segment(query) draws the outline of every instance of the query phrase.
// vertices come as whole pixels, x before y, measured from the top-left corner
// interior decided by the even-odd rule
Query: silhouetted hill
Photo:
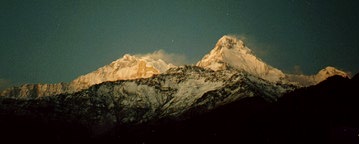
[[[276,102],[271,102],[267,101],[261,97],[248,97],[219,107],[209,112],[200,115],[189,112],[185,115],[190,115],[191,119],[162,119],[139,125],[119,125],[111,131],[100,136],[92,136],[87,128],[81,126],[75,123],[64,121],[48,121],[38,117],[34,118],[30,116],[22,117],[8,117],[8,115],[0,115],[0,121],[2,132],[2,138],[15,142],[60,143],[232,143],[251,144],[255,143],[262,144],[292,144],[315,143],[344,144],[355,144],[359,143],[359,120],[357,116],[359,112],[358,81],[357,75],[351,79],[335,76],[331,77],[317,85],[296,90],[286,94]]]
[[[273,113],[271,103],[260,97],[254,97],[250,98],[246,98],[224,106],[205,114],[193,116],[187,120],[162,120],[158,122],[150,124],[150,126],[146,125],[138,126],[130,133],[126,137],[126,141],[130,141],[134,139],[142,141],[139,142],[150,143],[234,143],[243,143],[247,142],[252,143],[266,143],[268,136],[268,131],[270,129],[270,124],[276,116],[270,115]],[[123,129],[118,129],[118,131],[123,131]],[[108,139],[107,137],[102,139]]]
[[[358,82],[359,80],[359,73],[355,75],[354,75],[352,79],[353,81]]]
[[[358,81],[354,79],[350,80],[339,76],[333,76],[315,86],[310,87],[297,90],[282,97],[278,102],[278,112],[283,118],[280,122],[283,133],[286,133],[290,139],[296,139],[298,143],[318,142],[321,143],[359,143],[359,139],[358,135],[359,131],[359,120],[357,115],[359,112],[358,102],[359,103],[358,91],[359,85]]]

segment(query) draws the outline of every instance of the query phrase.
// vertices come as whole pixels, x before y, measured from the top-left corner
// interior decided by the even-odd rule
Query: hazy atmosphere
[[[10,85],[28,83],[49,83],[68,82],[80,75],[86,74],[119,58],[126,54],[145,54],[154,53],[160,57],[165,57],[170,62],[177,64],[194,64],[212,49],[219,38],[227,34],[236,35],[245,41],[248,47],[252,49],[256,55],[269,64],[288,73],[296,73],[313,74],[326,66],[330,65],[347,72],[357,73],[359,69],[359,15],[358,2],[354,0],[343,1],[333,0],[259,0],[255,1],[251,0],[193,0],[173,1],[169,0],[139,1],[126,0],[114,1],[109,0],[105,1],[29,0],[1,0],[0,5],[0,68],[0,89]]]

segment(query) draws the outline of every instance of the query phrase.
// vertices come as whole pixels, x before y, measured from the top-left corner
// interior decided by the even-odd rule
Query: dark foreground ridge
[[[120,124],[110,131],[94,136],[92,130],[87,127],[77,123],[70,118],[65,117],[61,119],[45,119],[40,115],[34,114],[40,111],[44,113],[52,108],[50,103],[41,107],[33,108],[34,115],[18,116],[5,110],[4,106],[15,105],[21,104],[21,101],[11,101],[11,99],[1,100],[0,122],[1,132],[0,136],[3,141],[8,141],[14,143],[26,142],[45,143],[249,143],[272,144],[299,144],[308,143],[355,144],[359,143],[359,121],[358,116],[359,110],[358,101],[359,76],[357,75],[351,79],[335,76],[331,77],[315,86],[299,89],[285,95],[276,102],[269,102],[261,97],[253,97],[245,98],[229,104],[220,107],[209,112],[199,115],[192,115],[190,111],[185,115],[191,115],[191,118],[186,120],[175,119],[162,119],[139,125]]]

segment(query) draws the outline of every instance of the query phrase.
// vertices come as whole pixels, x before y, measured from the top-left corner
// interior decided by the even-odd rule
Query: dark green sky
[[[185,0],[177,1],[163,0],[159,1],[151,0],[144,1],[126,0],[111,1],[107,0],[85,0],[81,1],[51,0],[0,0],[0,68],[0,84],[39,83],[55,83],[63,81],[67,82],[80,75],[88,73],[121,57],[125,54],[151,53],[156,50],[162,49],[169,53],[186,55],[189,63],[195,63],[213,48],[216,42],[224,34],[234,34],[244,38],[248,46],[265,62],[286,72],[294,72],[294,67],[298,67],[306,74],[313,74],[327,65],[331,65],[343,70],[357,73],[359,69],[359,4],[353,0],[340,1],[336,0],[244,0],[209,0],[205,1],[197,0]]]

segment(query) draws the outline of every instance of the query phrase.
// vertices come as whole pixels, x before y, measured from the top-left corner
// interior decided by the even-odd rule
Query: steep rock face
[[[133,56],[127,54],[122,58],[114,61],[110,64],[100,68],[95,71],[79,77],[69,83],[47,84],[27,84],[17,87],[13,87],[6,89],[0,93],[0,96],[5,96],[17,98],[33,98],[45,96],[55,95],[63,93],[71,93],[79,91],[88,88],[93,85],[108,81],[125,80],[131,79],[146,78],[153,76],[155,74],[159,74],[164,72],[170,68],[175,66],[167,63],[160,59],[155,59],[149,56],[145,56],[141,57]]]
[[[139,79],[126,81],[108,82],[93,86],[91,88],[73,95],[68,95],[68,98],[82,97],[97,98],[108,97],[121,107],[120,116],[119,120],[123,123],[141,123],[164,117],[177,117],[189,110],[195,108],[204,111],[210,110],[219,106],[247,97],[259,96],[271,100],[276,100],[282,94],[295,88],[287,85],[273,85],[264,80],[251,75],[245,72],[233,71],[213,71],[194,66],[179,66],[181,67],[169,69],[166,73],[145,79]]]
[[[233,70],[214,71],[194,66],[181,66],[181,67],[169,69],[166,73],[157,75],[149,78],[130,80],[123,80],[98,84],[82,91],[70,94],[63,94],[47,97],[42,97],[30,100],[19,100],[13,103],[6,99],[0,99],[1,104],[0,113],[15,113],[21,115],[29,115],[46,119],[54,120],[59,120],[74,121],[81,124],[97,133],[105,132],[118,124],[139,124],[164,118],[187,118],[182,114],[190,112],[191,114],[209,111],[217,107],[248,97],[262,97],[266,99],[274,101],[281,95],[286,92],[295,89],[291,86],[278,84],[274,85],[267,81],[252,75],[246,72]]]
[[[143,57],[139,57],[133,56],[126,54],[124,57],[115,61],[110,64],[100,68],[95,71],[77,78],[70,83],[70,86],[76,90],[84,89],[90,86],[104,82],[108,81],[125,80],[131,79],[146,78],[150,77],[155,74],[159,74],[164,72],[170,68],[175,66],[167,63],[160,59],[154,59],[148,56]]]
[[[235,37],[231,36],[224,36],[220,38],[215,47],[210,53],[204,56],[202,60],[197,63],[197,66],[207,68],[214,70],[221,70],[233,68],[235,69],[247,71],[249,73],[269,81],[273,82],[277,82],[285,77],[284,73],[279,70],[268,65],[254,55],[249,48],[245,46],[243,42]]]
[[[317,73],[319,74],[309,76],[305,75],[286,74],[279,70],[267,64],[260,59],[255,56],[249,48],[245,46],[244,42],[238,39],[234,36],[222,36],[217,43],[214,48],[211,52],[203,57],[196,65],[200,67],[208,68],[216,71],[221,70],[235,69],[245,71],[255,76],[262,78],[271,82],[278,82],[283,83],[294,84],[298,86],[308,86],[317,84],[327,78],[335,75],[339,75],[345,77],[349,77],[348,74],[333,67],[329,66],[322,70]]]

